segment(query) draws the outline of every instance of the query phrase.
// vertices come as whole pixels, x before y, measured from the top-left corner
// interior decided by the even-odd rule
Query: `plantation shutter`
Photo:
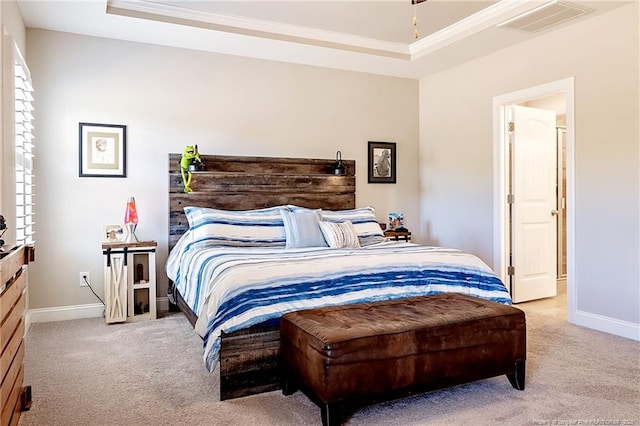
[[[14,45],[15,122],[15,142],[16,218],[16,244],[35,244],[34,235],[35,231],[34,208],[34,177],[33,173],[34,163],[33,109],[33,89],[30,72],[18,48]]]

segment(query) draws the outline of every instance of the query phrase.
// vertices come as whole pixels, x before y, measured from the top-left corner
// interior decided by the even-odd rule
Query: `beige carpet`
[[[31,410],[23,413],[18,425],[320,425],[320,410],[300,392],[286,398],[278,391],[223,402],[219,401],[217,373],[209,374],[203,366],[200,340],[182,314],[170,314],[155,321],[107,326],[100,318],[32,325],[26,339],[25,382],[33,387],[33,404]],[[346,420],[348,425],[598,425],[640,425],[640,343],[568,324],[562,316],[562,311],[545,304],[520,305],[527,314],[528,348],[526,391],[514,390],[504,376],[361,409]]]

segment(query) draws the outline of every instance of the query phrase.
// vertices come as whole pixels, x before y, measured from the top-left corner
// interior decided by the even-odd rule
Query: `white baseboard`
[[[168,297],[164,297],[156,298],[156,308],[158,313],[162,312],[166,312],[169,311],[169,301]]]
[[[582,326],[615,335],[635,340],[640,342],[640,324],[619,320],[583,311],[576,311],[574,319],[576,325]]]
[[[61,321],[85,318],[99,317],[103,316],[104,309],[104,305],[100,303],[89,304],[47,308],[29,309],[26,314],[27,321],[31,323],[37,323]]]
[[[31,323],[41,323],[62,321],[86,318],[102,317],[104,313],[104,305],[100,303],[68,306],[47,308],[28,309],[25,314],[26,330],[28,330]],[[166,312],[169,308],[169,302],[167,297],[156,298],[156,308],[158,312]]]

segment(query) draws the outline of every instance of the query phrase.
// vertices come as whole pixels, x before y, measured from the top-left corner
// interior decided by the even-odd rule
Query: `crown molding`
[[[146,0],[108,0],[106,9],[107,13],[117,15],[209,29],[229,33],[311,45],[398,59],[410,60],[409,45],[335,32],[243,17],[200,11],[151,2]]]
[[[106,10],[110,14],[207,29],[228,33],[335,49],[351,52],[363,53],[383,57],[412,61],[492,27],[505,20],[554,0],[502,0],[454,24],[410,44],[396,43],[348,34],[237,16],[201,11],[144,0],[108,0]]]

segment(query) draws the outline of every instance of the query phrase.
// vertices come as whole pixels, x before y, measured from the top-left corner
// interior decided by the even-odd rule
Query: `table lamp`
[[[138,222],[138,216],[134,197],[129,197],[126,208],[124,222],[128,232],[128,234],[124,242],[127,243],[134,243],[139,241],[135,235],[135,230],[137,226]]]

